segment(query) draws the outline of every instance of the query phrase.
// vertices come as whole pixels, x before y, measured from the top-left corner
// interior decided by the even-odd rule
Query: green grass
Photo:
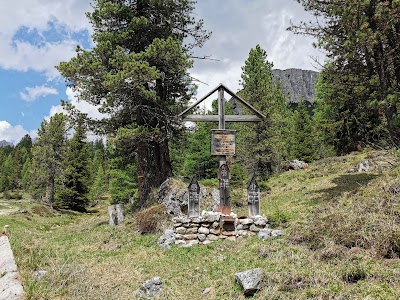
[[[400,242],[398,232],[400,211],[399,196],[390,192],[391,185],[400,184],[396,158],[387,152],[366,152],[319,161],[311,164],[308,170],[286,172],[271,178],[267,183],[271,190],[263,193],[261,211],[270,218],[273,226],[284,229],[286,236],[274,240],[260,241],[256,237],[242,239],[236,243],[221,241],[205,246],[186,248],[175,247],[167,251],[159,249],[157,245],[158,234],[141,235],[136,231],[135,216],[130,215],[124,225],[117,227],[109,227],[106,204],[102,203],[94,213],[55,212],[39,204],[32,204],[27,200],[13,202],[19,207],[28,211],[0,217],[0,225],[6,224],[10,225],[11,242],[23,282],[27,299],[132,299],[132,293],[146,280],[158,275],[164,279],[165,287],[158,299],[245,299],[234,279],[234,273],[257,267],[263,268],[265,273],[263,288],[253,299],[400,299],[400,262],[393,251]],[[346,171],[365,158],[375,163],[373,169],[366,173],[350,174]],[[48,270],[47,274],[41,281],[33,281],[32,276],[33,270]],[[236,203],[245,203],[245,193],[240,189],[233,192]],[[207,295],[202,294],[205,288],[211,288]],[[245,211],[245,206],[238,209]]]

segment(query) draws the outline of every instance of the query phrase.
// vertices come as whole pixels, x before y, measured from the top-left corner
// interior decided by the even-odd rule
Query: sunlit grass
[[[348,170],[358,162],[373,154],[375,160],[396,159],[384,152],[373,152],[328,159],[311,164],[308,170],[286,172],[271,178],[267,183],[272,189],[267,193],[263,193],[261,211],[270,218],[273,226],[285,230],[286,236],[274,240],[260,241],[255,237],[242,239],[235,243],[227,241],[216,242],[206,246],[183,248],[174,247],[170,250],[161,250],[157,245],[158,234],[138,234],[134,215],[128,215],[126,221],[122,226],[112,227],[108,225],[107,203],[102,202],[93,213],[77,213],[52,211],[48,207],[30,203],[27,199],[13,203],[20,208],[19,212],[8,216],[0,216],[0,225],[9,224],[11,242],[22,279],[27,299],[133,299],[133,293],[144,281],[159,275],[166,285],[158,299],[245,299],[234,279],[234,273],[258,267],[263,268],[265,275],[262,289],[253,299],[400,299],[400,263],[398,258],[386,259],[367,247],[347,245],[341,242],[358,238],[359,234],[368,234],[375,231],[373,227],[381,224],[379,235],[369,235],[370,240],[396,237],[392,229],[399,225],[399,220],[395,218],[399,202],[396,195],[387,192],[390,186],[399,182],[398,170],[393,167],[389,170],[382,164],[366,173],[348,174]],[[247,213],[245,191],[233,191],[236,203],[244,202],[239,209]],[[40,281],[33,280],[32,275],[35,270],[47,270],[46,276]],[[360,228],[355,228],[353,221],[358,219],[362,211],[366,220]],[[202,294],[206,288],[210,288],[208,294]],[[346,223],[336,223],[342,218]]]

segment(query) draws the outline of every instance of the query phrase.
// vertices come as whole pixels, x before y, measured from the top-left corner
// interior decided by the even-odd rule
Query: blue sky
[[[91,35],[91,27],[85,15],[91,8],[89,0],[18,0],[8,1],[2,0],[0,4],[0,80],[0,140],[6,140],[15,144],[27,133],[34,137],[43,119],[63,110],[60,105],[60,99],[72,101],[78,108],[94,117],[99,115],[95,108],[85,103],[78,102],[72,91],[66,88],[63,80],[54,66],[73,57],[76,46],[80,45],[88,50],[92,46]],[[221,82],[234,90],[238,90],[241,70],[251,48],[259,44],[267,51],[268,57],[274,64],[275,68],[285,69],[290,68],[317,69],[318,66],[311,57],[316,57],[323,61],[323,54],[312,47],[312,39],[295,35],[285,30],[291,21],[295,23],[312,18],[295,0],[198,0],[196,7],[196,17],[204,19],[205,27],[213,32],[212,37],[203,48],[196,50],[196,56],[209,55],[218,60],[197,60],[191,72],[192,76],[206,83],[199,86],[198,95],[202,96]]]

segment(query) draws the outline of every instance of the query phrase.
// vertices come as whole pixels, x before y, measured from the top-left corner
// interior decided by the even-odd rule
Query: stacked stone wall
[[[203,211],[201,217],[177,217],[173,218],[175,238],[175,244],[183,246],[204,245],[220,239],[235,241],[239,238],[246,236],[251,236],[259,234],[260,231],[272,233],[273,230],[269,229],[268,220],[266,217],[258,216],[242,218],[238,218],[235,214],[225,215],[217,212]]]

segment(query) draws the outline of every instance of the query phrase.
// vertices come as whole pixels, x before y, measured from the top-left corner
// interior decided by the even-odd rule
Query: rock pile
[[[282,235],[281,231],[269,229],[268,219],[262,216],[258,216],[242,218],[238,218],[235,214],[225,215],[218,212],[207,211],[203,211],[201,217],[174,217],[172,220],[174,225],[175,239],[175,244],[185,246],[202,245],[207,244],[220,239],[226,239],[232,241],[236,241],[236,239],[245,236],[251,236],[259,234],[259,232],[263,232],[263,240],[267,235],[273,237],[275,236]]]

